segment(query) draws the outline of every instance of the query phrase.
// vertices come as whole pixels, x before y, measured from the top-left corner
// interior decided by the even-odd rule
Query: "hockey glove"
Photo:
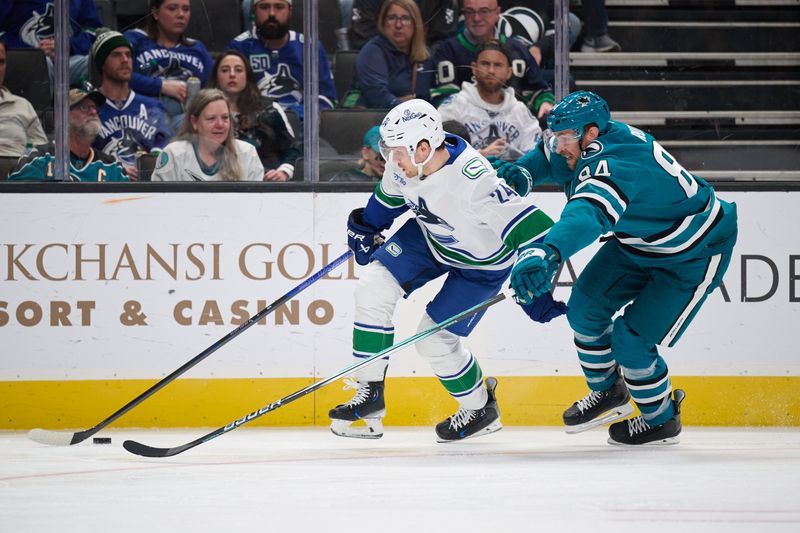
[[[518,195],[525,197],[529,193],[533,186],[533,179],[531,174],[526,168],[511,162],[504,161],[493,156],[488,158],[490,162],[500,178],[516,191]]]
[[[531,304],[535,298],[540,297],[551,290],[553,278],[561,262],[558,251],[551,246],[540,243],[534,243],[525,248],[519,255],[515,264],[512,269],[510,278],[511,286],[515,293],[515,298],[518,304],[523,305]]]
[[[568,309],[567,305],[563,302],[554,300],[550,292],[546,292],[540,297],[536,298],[529,304],[521,306],[522,310],[534,321],[542,323],[546,323],[553,319],[566,313]]]
[[[378,230],[366,224],[363,220],[363,214],[364,208],[357,208],[351,212],[348,219],[347,226],[348,246],[354,253],[356,262],[360,265],[367,265],[373,253],[383,242],[382,236]]]

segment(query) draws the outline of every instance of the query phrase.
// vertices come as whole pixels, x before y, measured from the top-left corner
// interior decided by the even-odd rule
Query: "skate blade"
[[[498,419],[485,428],[469,436],[459,439],[452,440],[448,440],[442,439],[437,436],[437,443],[449,443],[460,442],[467,439],[478,437],[494,433],[502,429],[503,427],[499,419]]]
[[[332,420],[330,428],[333,434],[342,437],[368,439],[380,439],[383,435],[383,429],[381,419],[377,418],[375,419],[363,419],[365,426],[352,426],[354,422],[345,420]]]
[[[653,446],[672,445],[679,444],[680,440],[678,436],[674,436],[676,437],[671,437],[662,439],[658,439],[647,443],[639,444],[634,444],[622,443],[614,440],[613,438],[609,437],[607,442],[612,445],[626,447],[644,447]]]
[[[602,415],[586,423],[573,426],[565,426],[565,432],[568,434],[575,434],[603,425],[608,424],[627,417],[633,413],[634,408],[629,402],[608,411]]]

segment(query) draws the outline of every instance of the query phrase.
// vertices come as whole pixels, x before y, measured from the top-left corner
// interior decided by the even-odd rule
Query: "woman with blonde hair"
[[[264,170],[255,148],[251,144],[234,138],[229,104],[223,92],[217,89],[203,89],[198,92],[190,102],[178,135],[165,148],[161,153],[152,176],[152,181],[262,181],[264,177]]]
[[[414,98],[429,99],[434,72],[426,44],[423,23],[418,6],[414,0],[387,0],[382,6],[378,16],[378,25],[379,33],[364,45],[358,55],[355,68],[353,86],[345,98],[344,107],[392,108],[402,102]]]

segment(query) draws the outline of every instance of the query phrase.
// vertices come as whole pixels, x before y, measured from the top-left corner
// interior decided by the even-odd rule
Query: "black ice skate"
[[[563,419],[566,426],[565,431],[569,434],[577,433],[627,417],[633,412],[633,407],[630,403],[630,395],[621,373],[612,387],[605,391],[591,391],[587,396],[575,403],[563,413]]]
[[[613,424],[609,428],[609,444],[622,445],[656,445],[675,444],[679,443],[679,435],[682,428],[680,418],[680,406],[685,397],[685,391],[675,388],[673,398],[675,409],[674,416],[661,425],[651,426],[640,416]]]
[[[438,424],[435,429],[438,442],[452,442],[496,432],[502,429],[499,411],[496,400],[495,391],[498,381],[493,377],[487,377],[485,381],[488,398],[485,407],[475,410],[460,408],[455,414]]]
[[[334,408],[329,411],[329,416],[332,420],[331,425],[331,430],[334,434],[344,437],[377,439],[383,436],[382,418],[385,414],[384,391],[384,381],[367,382],[350,379],[345,379],[345,389],[356,389],[355,396],[349,401]],[[359,420],[363,420],[367,426],[361,427],[352,425]]]

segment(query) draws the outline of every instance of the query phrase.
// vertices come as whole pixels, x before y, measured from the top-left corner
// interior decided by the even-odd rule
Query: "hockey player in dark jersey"
[[[563,413],[569,434],[625,417],[633,412],[628,400],[633,399],[642,415],[610,425],[611,444],[676,443],[681,430],[680,405],[685,395],[681,389],[672,390],[667,366],[656,346],[674,347],[709,294],[720,284],[730,260],[737,233],[736,205],[718,199],[710,184],[685,170],[652,136],[632,126],[611,120],[607,103],[593,92],[581,91],[568,95],[552,111],[547,121],[554,135],[514,163],[494,162],[500,176],[522,193],[528,190],[531,183],[554,182],[563,185],[568,201],[559,219],[542,242],[532,244],[520,254],[510,276],[518,301],[525,302],[549,290],[559,265],[602,235],[611,234],[577,279],[569,301],[568,319],[572,327],[579,360],[591,392]]]
[[[130,43],[122,34],[114,31],[108,31],[99,35],[92,48],[91,55],[94,66],[100,74],[101,83],[100,91],[106,98],[106,102],[99,109],[102,128],[95,142],[94,147],[114,157],[121,162],[130,175],[136,176],[136,160],[137,152],[142,151],[146,152],[157,151],[166,146],[170,136],[169,117],[163,106],[155,99],[139,95],[128,87],[133,72],[132,49]]]
[[[476,59],[478,47],[483,43],[495,38],[500,12],[497,0],[464,0],[462,11],[465,19],[465,30],[446,40],[435,50],[433,59],[437,72],[436,87],[430,92],[436,105],[440,104],[444,98],[459,91],[463,83],[472,79],[471,65]],[[510,51],[513,75],[509,83],[519,98],[525,102],[536,118],[543,119],[553,106],[554,97],[529,49],[529,45],[517,39],[500,35],[499,39]]]
[[[88,92],[78,89],[71,89],[69,93],[69,134],[68,138],[70,157],[68,179],[72,181],[90,182],[111,181],[129,181],[129,178],[119,163],[113,157],[94,150],[91,146],[101,127],[97,108],[105,102],[105,98],[99,91]],[[8,180],[31,181],[48,181],[56,179],[55,168],[54,143],[38,147],[30,154],[20,160],[8,176]]]
[[[251,30],[241,34],[229,43],[228,48],[239,51],[249,60],[258,80],[259,87],[263,95],[272,98],[285,108],[295,111],[302,120],[303,114],[303,91],[304,77],[303,54],[303,35],[289,29],[292,5],[292,0],[258,0],[253,3],[254,26]],[[319,42],[319,106],[320,110],[334,107],[337,97],[333,78],[327,56],[323,46]]]

